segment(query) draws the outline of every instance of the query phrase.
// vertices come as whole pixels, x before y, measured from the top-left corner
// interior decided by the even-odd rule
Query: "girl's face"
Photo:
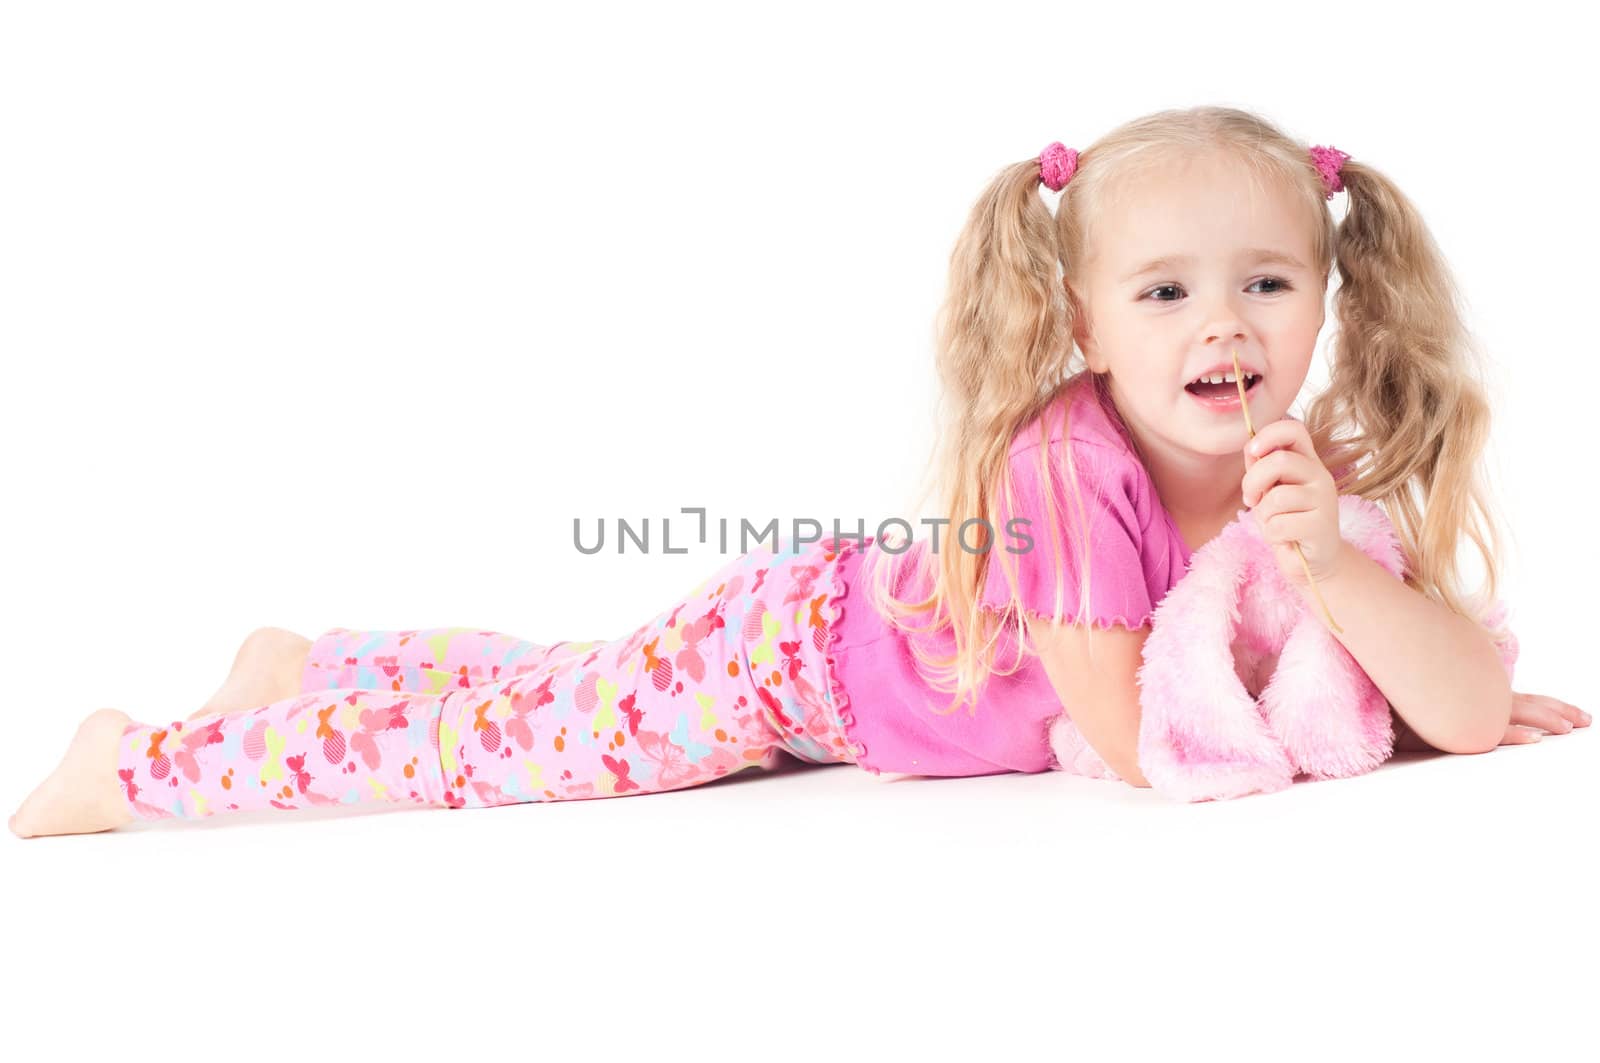
[[[1211,410],[1186,391],[1186,385],[1218,365],[1231,368],[1234,349],[1244,370],[1263,374],[1248,396],[1251,421],[1258,427],[1284,416],[1305,378],[1324,319],[1326,278],[1311,266],[1311,235],[1301,209],[1282,189],[1252,182],[1246,172],[1222,159],[1204,158],[1130,188],[1095,225],[1099,245],[1088,265],[1076,333],[1090,370],[1108,373],[1116,407],[1139,437],[1162,452],[1214,455],[1238,454],[1250,438],[1241,410]]]

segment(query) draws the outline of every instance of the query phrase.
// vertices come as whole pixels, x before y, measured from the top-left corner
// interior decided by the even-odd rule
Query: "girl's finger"
[[[1526,744],[1539,741],[1543,738],[1539,731],[1516,725],[1508,726],[1505,736],[1500,741],[1499,745]]]
[[[1558,712],[1572,723],[1574,727],[1587,726],[1591,721],[1591,717],[1577,706],[1555,699],[1551,698]]]
[[[1249,493],[1244,496],[1244,501],[1251,509],[1261,511],[1261,507],[1266,506],[1265,515],[1269,516],[1279,513],[1309,511],[1315,509],[1316,497],[1314,490],[1308,485],[1299,483],[1281,482],[1269,488],[1252,502],[1252,497]]]
[[[1268,542],[1285,545],[1292,542],[1302,542],[1315,536],[1320,526],[1320,517],[1315,511],[1295,511],[1274,513],[1264,518],[1257,517],[1263,536]]]
[[[1247,458],[1261,458],[1268,454],[1277,452],[1296,453],[1315,461],[1316,455],[1309,436],[1309,431],[1301,421],[1285,417],[1261,426],[1246,448]]]
[[[1293,451],[1276,450],[1257,461],[1247,463],[1247,472],[1241,488],[1248,494],[1264,495],[1275,484],[1302,484],[1310,482],[1312,471],[1302,457]]]
[[[1557,734],[1570,732],[1573,725],[1551,709],[1541,706],[1524,705],[1519,708],[1514,706],[1509,723],[1532,727],[1536,727],[1548,732]]]
[[[1509,723],[1536,726],[1552,733],[1567,733],[1573,728],[1574,723],[1556,709],[1553,704],[1563,704],[1542,696],[1526,695],[1518,695],[1514,700]]]
[[[1255,434],[1245,446],[1244,451],[1247,461],[1261,459],[1278,447],[1286,445],[1287,441],[1283,436],[1287,428],[1286,419],[1259,425]]]

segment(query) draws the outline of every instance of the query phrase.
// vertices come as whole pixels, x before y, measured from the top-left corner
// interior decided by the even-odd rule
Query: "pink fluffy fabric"
[[[1247,510],[1195,554],[1187,572],[1155,609],[1138,676],[1141,706],[1138,764],[1154,791],[1182,801],[1205,801],[1285,789],[1302,773],[1317,778],[1348,777],[1373,770],[1392,754],[1394,737],[1388,702],[1364,671],[1278,569],[1270,547]],[[1356,495],[1339,497],[1341,535],[1397,578],[1404,579],[1404,555],[1390,522],[1380,506]],[[1089,777],[1118,778],[1083,738],[1066,713],[1052,720],[1048,737],[1059,769]],[[1499,648],[1509,676],[1514,670],[1518,643],[1510,634]],[[1484,623],[1497,627],[1505,616],[1505,605],[1497,602]]]

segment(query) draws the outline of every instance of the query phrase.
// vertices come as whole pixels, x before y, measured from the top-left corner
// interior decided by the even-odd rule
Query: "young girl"
[[[741,555],[650,621],[614,641],[542,645],[474,629],[327,632],[313,642],[269,628],[246,642],[227,685],[190,720],[147,726],[106,708],[84,720],[62,763],[10,820],[19,836],[104,831],[134,819],[193,818],[242,809],[378,803],[455,808],[658,792],[692,786],[782,758],[940,777],[1064,769],[1146,785],[1135,760],[1139,714],[1136,673],[1151,614],[1199,548],[1235,518],[1258,520],[1284,575],[1315,609],[1317,592],[1340,626],[1339,639],[1391,702],[1402,747],[1475,752],[1589,724],[1590,715],[1560,700],[1512,692],[1500,652],[1512,639],[1494,602],[1500,537],[1479,478],[1489,416],[1445,265],[1414,207],[1380,172],[1333,148],[1303,146],[1254,114],[1203,106],[1135,119],[1080,153],[1058,144],[1001,171],[977,203],[954,251],[937,355],[947,413],[935,479],[945,520],[916,542],[874,537],[783,544]],[[1386,507],[1407,555],[1404,584],[1339,538],[1337,494],[1356,493]],[[1327,282],[1335,262],[1340,274],[1330,384],[1302,422],[1290,416],[1324,323]],[[1455,557],[1465,537],[1486,561],[1486,592],[1463,595]],[[1047,724],[1068,705],[1077,748],[1047,740]],[[1233,375],[1236,355],[1257,436],[1250,438]],[[1336,223],[1326,203],[1340,190],[1349,195],[1345,220]],[[1052,216],[1039,185],[1061,194]]]

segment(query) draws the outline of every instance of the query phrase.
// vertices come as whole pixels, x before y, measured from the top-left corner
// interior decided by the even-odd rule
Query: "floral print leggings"
[[[624,639],[542,645],[497,632],[458,627],[385,631],[329,630],[314,641],[298,694],[257,708],[161,726],[131,722],[120,740],[117,771],[128,806],[138,819],[200,818],[235,810],[381,804],[459,808],[627,795],[687,788],[749,767],[775,768],[784,752],[810,763],[856,763],[846,699],[833,679],[831,625],[844,592],[838,572],[840,542],[831,539],[805,546],[784,543],[742,554]]]

